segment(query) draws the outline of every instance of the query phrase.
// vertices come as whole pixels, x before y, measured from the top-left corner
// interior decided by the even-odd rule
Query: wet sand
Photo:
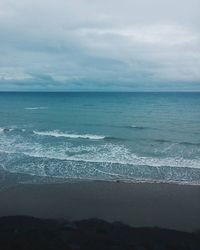
[[[79,220],[91,218],[97,218],[105,220],[109,222],[118,221],[136,227],[141,227],[145,226],[150,227],[158,227],[170,229],[174,229],[188,232],[200,229],[200,186],[181,185],[171,184],[143,183],[130,183],[114,182],[92,181],[82,181],[77,182],[54,184],[23,184],[0,191],[0,216],[21,215],[27,215],[42,218],[50,218],[72,220]]]

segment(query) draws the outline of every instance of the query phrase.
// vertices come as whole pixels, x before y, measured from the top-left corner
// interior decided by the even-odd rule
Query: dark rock
[[[171,230],[156,228],[134,228],[119,222],[110,223],[97,219],[91,219],[74,222],[54,220],[40,219],[23,216],[15,216],[11,217],[4,217],[0,218],[0,250],[36,250],[34,249],[41,250],[59,250],[75,249],[92,250],[200,250],[200,241],[199,232],[194,233],[182,232]]]

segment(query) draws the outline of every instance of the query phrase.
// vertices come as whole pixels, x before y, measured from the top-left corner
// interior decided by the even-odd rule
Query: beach
[[[0,216],[25,215],[42,218],[65,219],[69,221],[93,218],[102,219],[109,222],[119,221],[128,225],[135,227],[157,227],[192,232],[200,229],[200,218],[199,214],[200,208],[200,186],[190,185],[165,184],[159,183],[129,183],[117,182],[95,181],[78,181],[71,182],[48,184],[21,184],[5,189],[0,192]]]

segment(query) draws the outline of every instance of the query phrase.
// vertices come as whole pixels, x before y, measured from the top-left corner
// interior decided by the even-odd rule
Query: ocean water
[[[200,93],[0,93],[0,173],[10,173],[14,176],[24,175],[29,176],[28,180],[39,181],[48,177],[58,180],[106,180],[110,181],[117,180],[144,182],[170,182],[200,184]]]

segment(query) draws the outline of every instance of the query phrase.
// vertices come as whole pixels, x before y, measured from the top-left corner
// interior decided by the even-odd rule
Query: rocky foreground
[[[191,233],[157,228],[134,228],[123,224],[119,222],[110,223],[97,219],[93,219],[70,222],[63,220],[53,220],[41,219],[25,216],[12,216],[8,217],[0,217],[0,249],[3,250],[43,250],[47,249],[64,250],[78,249],[93,250],[106,250],[108,249],[117,250],[188,250],[192,249],[196,250],[200,250],[200,232]]]

